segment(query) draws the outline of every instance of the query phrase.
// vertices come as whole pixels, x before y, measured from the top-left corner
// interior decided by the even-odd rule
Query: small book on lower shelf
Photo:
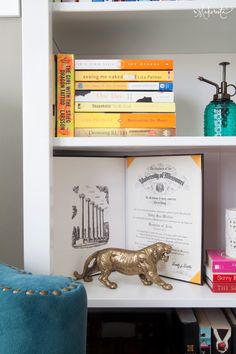
[[[227,308],[223,310],[226,317],[231,327],[231,342],[232,352],[233,354],[236,353],[236,320],[235,309],[231,309]]]
[[[198,333],[199,339],[199,346],[200,354],[211,354],[211,338],[212,340],[211,331],[211,327],[210,322],[209,322],[203,309],[195,309],[194,313],[196,317],[198,323],[199,329]]]
[[[177,353],[180,354],[199,354],[199,326],[196,318],[192,309],[190,308],[180,308],[175,311],[173,315],[173,339],[176,345]]]
[[[80,157],[54,156],[54,229],[53,252],[53,270],[55,274],[63,274],[71,276],[75,270],[82,272],[84,262],[87,256],[100,249],[110,247],[117,247],[137,250],[157,242],[163,242],[172,245],[172,251],[168,262],[158,262],[158,270],[161,275],[197,284],[202,284],[202,203],[203,183],[202,179],[203,155],[171,155],[167,156],[124,157]]]
[[[216,309],[210,308],[212,309],[205,309],[204,311],[212,329],[212,354],[216,354],[220,353],[231,354],[231,333],[232,333],[230,324],[226,318],[222,310],[220,309]]]

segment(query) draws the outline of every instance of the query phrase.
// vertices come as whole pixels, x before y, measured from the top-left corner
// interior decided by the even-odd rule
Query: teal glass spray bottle
[[[226,66],[231,63],[225,62],[218,64],[222,66],[222,81],[220,86],[213,82],[202,77],[197,78],[200,80],[216,87],[216,93],[213,97],[213,100],[206,106],[204,114],[204,136],[236,136],[236,104],[230,98],[236,94],[236,86],[232,84],[227,84],[226,79]],[[229,87],[233,87],[234,92],[231,96],[227,91]]]

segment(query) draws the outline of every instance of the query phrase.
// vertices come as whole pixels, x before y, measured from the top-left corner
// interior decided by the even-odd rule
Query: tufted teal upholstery
[[[0,264],[0,354],[86,354],[86,332],[87,310],[87,299],[85,290],[82,284],[70,278],[59,276],[44,276],[34,275],[6,265]]]

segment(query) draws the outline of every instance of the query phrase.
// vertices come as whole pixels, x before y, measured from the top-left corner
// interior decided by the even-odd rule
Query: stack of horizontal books
[[[236,292],[236,259],[231,258],[226,256],[224,251],[220,250],[207,250],[207,259],[205,268],[206,280],[207,283],[213,292],[220,292],[224,293],[231,292]]]
[[[57,61],[57,136],[74,136],[79,137],[94,136],[176,136],[176,118],[173,88],[173,60],[133,59],[98,59],[93,60],[75,59],[73,55],[67,54],[59,54]]]

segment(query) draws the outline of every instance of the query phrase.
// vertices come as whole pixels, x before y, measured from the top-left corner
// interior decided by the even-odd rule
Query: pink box
[[[227,257],[224,251],[222,250],[207,250],[207,264],[210,268],[213,273],[221,272],[222,273],[228,273],[226,272],[232,273],[236,273],[236,259],[234,258]]]

